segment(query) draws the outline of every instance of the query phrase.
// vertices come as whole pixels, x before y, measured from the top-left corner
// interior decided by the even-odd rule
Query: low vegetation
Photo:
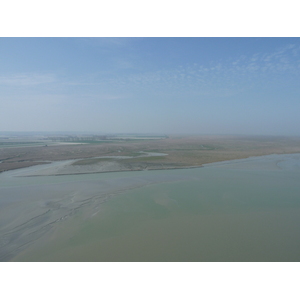
[[[59,145],[50,145],[47,147],[38,145],[26,147],[0,148],[0,171],[15,169],[48,162],[53,161],[73,159],[81,159],[73,163],[76,165],[86,165],[95,164],[111,160],[111,158],[96,158],[102,156],[126,156],[135,157],[123,160],[122,163],[144,163],[144,166],[151,163],[157,166],[163,165],[164,166],[170,165],[175,166],[201,166],[202,164],[220,161],[272,154],[300,153],[300,137],[227,136],[172,136],[167,138],[142,140],[144,139],[109,141],[102,143],[77,144]],[[144,157],[141,151],[148,152],[156,152],[168,154],[167,156],[154,156]],[[121,160],[112,159],[116,161],[120,162]]]

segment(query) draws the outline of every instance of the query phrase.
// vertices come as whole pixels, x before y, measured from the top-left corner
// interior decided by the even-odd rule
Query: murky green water
[[[2,254],[3,260],[31,261],[300,261],[300,155],[274,155],[264,157],[214,164],[202,168],[181,170],[132,172],[88,175],[26,178],[22,177],[2,176],[1,199],[2,210],[7,212],[6,217],[2,219]],[[17,221],[22,212],[21,222]],[[13,216],[14,220],[8,219]]]

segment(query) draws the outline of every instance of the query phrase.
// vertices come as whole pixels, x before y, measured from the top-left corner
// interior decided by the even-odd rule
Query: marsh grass
[[[85,159],[74,162],[72,165],[91,165],[96,164],[100,162],[108,161],[112,161],[114,159],[108,158],[97,158],[95,159]]]

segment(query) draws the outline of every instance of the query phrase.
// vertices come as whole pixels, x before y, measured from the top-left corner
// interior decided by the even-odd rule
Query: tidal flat
[[[0,173],[0,261],[7,261],[255,261],[300,261],[300,154],[266,155],[265,156],[208,164],[201,168],[169,170],[157,170],[134,172],[122,172],[53,176],[23,177],[30,172],[36,172],[50,166],[37,166]]]
[[[115,171],[153,169],[168,169],[192,167],[214,162],[272,154],[300,153],[300,137],[249,136],[212,136],[206,135],[200,136],[196,136],[172,136],[161,139],[133,139],[105,140],[97,142],[89,141],[80,144],[76,143],[70,143],[66,144],[62,143],[57,144],[45,139],[38,140],[30,138],[26,141],[36,145],[37,141],[44,143],[44,146],[31,146],[21,147],[19,146],[0,148],[0,172],[53,162],[68,161],[74,160],[72,169],[76,171],[76,167],[81,172],[99,172],[102,168],[105,171]],[[140,152],[155,153],[157,152],[166,154],[164,156],[143,156]],[[120,161],[117,157],[127,157],[126,161]]]

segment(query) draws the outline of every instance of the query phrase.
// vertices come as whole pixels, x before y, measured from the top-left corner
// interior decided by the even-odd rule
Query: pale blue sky
[[[300,38],[294,38],[0,38],[0,131],[86,131],[112,133],[116,132],[177,134],[243,134],[300,135]]]

